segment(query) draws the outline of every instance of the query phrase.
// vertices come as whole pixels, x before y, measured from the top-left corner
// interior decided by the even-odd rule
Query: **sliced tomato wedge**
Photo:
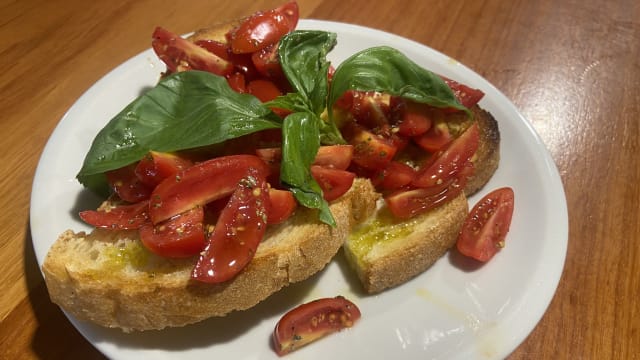
[[[159,224],[154,225],[149,222],[139,228],[139,233],[141,241],[146,248],[160,256],[174,258],[190,257],[197,254],[203,250],[206,244],[203,224],[204,212],[202,207],[198,206]]]
[[[350,124],[346,130],[345,136],[350,144],[354,146],[353,162],[362,167],[367,169],[380,170],[384,169],[393,158],[397,151],[397,147],[391,140],[367,130],[363,127],[356,124]]]
[[[423,149],[431,153],[434,153],[441,150],[446,146],[453,140],[453,136],[450,134],[449,129],[445,122],[436,122],[428,131],[421,135],[413,137],[413,141],[419,146]]]
[[[406,164],[398,161],[391,161],[386,168],[374,174],[372,178],[373,184],[377,187],[386,190],[394,190],[402,188],[411,184],[416,175],[416,172],[413,168]]]
[[[299,16],[299,11],[297,3],[293,0],[275,9],[256,13],[246,19],[237,27],[231,30],[227,36],[233,53],[239,54],[248,53],[253,53],[267,46],[278,42],[282,36],[296,28]]]
[[[253,258],[266,229],[268,216],[269,189],[263,173],[255,168],[249,168],[233,193],[227,205],[222,211],[207,245],[194,267],[191,277],[195,280],[207,283],[220,283],[231,279],[237,275]]]
[[[406,104],[401,111],[401,118],[398,127],[398,133],[404,136],[411,137],[421,135],[427,132],[432,127],[432,120],[429,111],[428,105],[418,103],[411,101],[406,101]]]
[[[193,165],[193,162],[188,159],[179,156],[175,154],[162,152],[151,151],[137,163],[135,170],[135,174],[142,183],[153,188],[159,184],[162,180],[171,176],[175,176],[179,172]]]
[[[355,174],[352,172],[313,165],[311,168],[311,174],[323,191],[323,196],[326,201],[332,201],[338,198],[348,191],[351,187],[355,178]]]
[[[484,92],[478,89],[472,88],[466,85],[457,82],[451,79],[441,76],[441,77],[445,82],[451,89],[459,102],[465,107],[470,108],[478,103],[484,96]]]
[[[237,187],[239,181],[245,177],[248,169],[253,168],[264,177],[269,173],[269,168],[261,159],[253,155],[232,155],[212,159],[197,164],[173,176],[162,181],[153,191],[150,198],[150,217],[153,223],[156,224],[198,206],[202,206],[211,201],[230,195]]]
[[[352,327],[356,321],[360,319],[361,313],[357,306],[352,302],[341,296],[331,298],[324,298],[312,301],[301,305],[287,312],[279,321],[276,325],[273,334],[273,341],[276,353],[281,356],[289,353],[300,348],[325,336],[343,329]]]
[[[278,55],[278,44],[274,43],[263,48],[253,53],[251,56],[252,61],[257,71],[262,75],[270,79],[280,80],[285,78],[285,76],[280,63]]]
[[[152,191],[152,187],[146,185],[137,177],[135,172],[136,164],[130,164],[119,169],[108,171],[106,174],[107,180],[112,190],[123,200],[127,202],[134,203],[148,199]]]
[[[230,62],[199,46],[161,27],[157,27],[153,34],[152,47],[159,58],[166,64],[168,69],[172,72],[178,72],[188,70],[198,70],[207,71],[219,75],[224,75],[228,74],[233,70],[233,66]]]
[[[272,82],[268,80],[262,79],[258,79],[250,82],[246,85],[247,92],[253,95],[258,98],[261,102],[265,102],[270,101],[283,94],[278,87]]]
[[[83,211],[79,213],[80,218],[86,223],[95,227],[116,230],[126,230],[137,229],[149,222],[149,217],[148,212],[149,202],[145,200],[137,203],[126,205],[120,205],[112,208],[107,211],[101,210],[91,210]]]
[[[227,81],[230,87],[235,91],[239,93],[247,93],[246,82],[244,75],[238,72],[233,73],[227,76]]]
[[[267,221],[268,225],[281,223],[288,219],[294,212],[297,207],[297,202],[292,192],[287,190],[283,190],[271,188],[269,190],[270,207],[268,212]]]
[[[463,225],[457,241],[457,248],[460,253],[483,262],[489,261],[493,256],[505,246],[505,239],[510,227],[514,208],[514,193],[512,188],[508,187],[503,187],[492,191],[486,195],[473,207]]]
[[[419,171],[413,182],[413,186],[423,188],[436,186],[446,182],[449,179],[457,176],[461,169],[469,162],[479,146],[479,131],[477,123],[474,122],[469,128],[456,139],[440,154],[434,155],[437,156],[436,160],[428,166]]]
[[[430,187],[405,190],[400,190],[384,198],[387,205],[392,214],[401,219],[407,219],[431,210],[453,199],[462,193],[467,183],[468,178],[473,172],[473,163],[469,161],[465,164],[456,177],[450,178],[441,184],[435,185]]]

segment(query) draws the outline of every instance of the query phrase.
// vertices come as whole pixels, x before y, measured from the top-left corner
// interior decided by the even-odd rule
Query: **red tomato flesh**
[[[135,174],[142,183],[153,188],[159,184],[162,180],[171,176],[175,176],[179,172],[193,165],[192,161],[174,154],[152,151],[139,161],[135,169]]]
[[[267,221],[268,224],[276,224],[281,223],[288,219],[295,211],[297,207],[297,202],[292,192],[287,190],[283,190],[272,188],[269,191],[270,207],[268,212]]]
[[[145,200],[134,204],[117,206],[112,208],[108,211],[98,210],[99,211],[91,210],[83,211],[79,213],[80,218],[86,223],[95,227],[116,230],[124,230],[137,229],[144,224],[149,222],[149,217],[148,212],[149,202]]]
[[[402,117],[398,126],[398,133],[404,136],[411,137],[421,135],[427,132],[432,127],[432,121],[429,113],[429,109],[428,105],[407,101],[406,106],[402,111]]]
[[[158,57],[166,64],[168,69],[172,72],[176,72],[188,70],[198,70],[207,71],[219,75],[225,75],[229,73],[234,69],[231,63],[209,51],[161,27],[157,27],[153,34],[152,46]]]
[[[375,134],[361,126],[352,123],[345,134],[350,144],[354,146],[353,162],[362,167],[368,169],[379,170],[384,169],[393,158],[397,152],[397,148],[391,140]]]
[[[423,149],[430,153],[434,153],[442,149],[450,143],[453,139],[452,135],[450,134],[448,126],[444,122],[440,122],[435,124],[426,132],[418,136],[413,137],[413,141],[419,146]]]
[[[158,255],[165,257],[176,258],[189,257],[197,254],[203,250],[206,244],[203,224],[204,212],[202,207],[199,206],[156,225],[148,223],[140,227],[139,232],[140,238],[145,247]]]
[[[320,146],[314,160],[313,165],[317,165],[329,168],[333,168],[341,170],[346,170],[349,166],[353,158],[353,146],[349,145],[328,145],[326,146]],[[282,152],[281,148],[263,148],[259,149],[256,149],[256,155],[271,166],[279,168],[281,160]]]
[[[360,319],[361,315],[360,311],[355,304],[341,296],[333,298],[326,298],[320,299],[303,304],[289,311],[280,319],[275,328],[273,334],[273,341],[276,353],[281,356],[298,349],[325,336],[343,329],[352,327],[356,321]]]
[[[457,82],[448,78],[441,76],[441,77],[449,87],[450,87],[458,101],[465,107],[469,108],[477,104],[484,96],[484,92],[478,89],[472,88],[466,85]]]
[[[355,173],[343,170],[329,168],[313,165],[311,168],[311,174],[323,191],[323,196],[326,201],[332,201],[340,197],[350,189],[355,179]]]
[[[227,205],[222,211],[207,245],[194,267],[191,277],[195,280],[207,283],[220,283],[231,279],[237,275],[253,258],[267,227],[269,202],[269,189],[265,177],[265,173],[255,168],[249,168],[233,193]]]
[[[136,164],[131,164],[115,170],[109,171],[106,174],[107,180],[112,190],[123,200],[127,202],[134,203],[148,199],[152,191],[152,187],[146,185],[137,177],[135,172]]]
[[[253,167],[264,177],[270,172],[268,167],[259,157],[252,155],[230,155],[209,160],[199,163],[173,176],[162,181],[153,191],[150,198],[150,219],[155,224],[198,206],[202,206],[211,201],[230,195],[236,189],[239,181],[245,177],[248,169]]]
[[[460,253],[483,262],[489,261],[493,256],[505,246],[505,239],[510,227],[514,206],[514,191],[509,187],[504,187],[492,191],[482,198],[471,210],[462,228],[457,241],[457,248]]]
[[[416,171],[408,165],[397,161],[391,161],[386,168],[373,175],[372,180],[373,184],[377,187],[386,190],[394,190],[399,189],[408,185],[412,182],[416,175]]]
[[[279,88],[272,82],[268,80],[261,79],[257,79],[250,82],[246,85],[247,92],[253,95],[258,98],[262,102],[267,102],[272,100],[279,96],[283,95],[282,94]]]
[[[475,153],[479,145],[479,131],[477,123],[474,122],[467,130],[450,144],[442,153],[438,155],[435,161],[420,171],[412,184],[416,187],[426,188],[439,185],[456,176],[470,160]]]

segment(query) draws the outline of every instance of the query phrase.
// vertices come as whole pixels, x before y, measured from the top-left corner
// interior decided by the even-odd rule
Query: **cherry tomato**
[[[453,136],[450,134],[449,129],[445,122],[436,122],[428,131],[421,135],[414,137],[413,140],[415,143],[423,149],[431,153],[434,153],[442,149],[447,145],[453,140]]]
[[[467,162],[460,173],[459,177],[452,178],[441,184],[425,188],[421,188],[406,190],[401,190],[390,195],[384,198],[387,205],[392,214],[397,217],[403,219],[407,219],[423,213],[435,208],[453,199],[462,193],[467,182],[468,177],[473,171],[473,163]]]
[[[299,15],[297,2],[291,1],[276,9],[256,13],[245,20],[237,27],[233,29],[229,32],[228,37],[232,52],[238,54],[255,52],[267,46],[278,42],[282,36],[296,28]]]
[[[227,205],[222,211],[207,245],[196,263],[191,276],[195,280],[207,283],[220,283],[231,279],[237,275],[253,258],[266,229],[268,216],[269,189],[263,172],[255,168],[248,168],[231,197]]]
[[[128,205],[120,205],[112,208],[108,211],[98,210],[99,211],[91,210],[83,211],[79,213],[80,218],[86,223],[95,227],[117,230],[137,229],[144,224],[149,222],[149,217],[148,212],[149,202],[145,200],[140,202]]]
[[[416,171],[411,167],[404,163],[396,161],[391,161],[386,168],[374,174],[372,178],[373,183],[376,187],[387,190],[396,190],[411,184],[416,175]]]
[[[447,181],[447,179],[457,176],[460,171],[475,153],[479,145],[479,131],[477,123],[474,122],[466,131],[456,139],[440,154],[436,155],[435,161],[428,166],[420,170],[412,183],[416,187],[422,187],[422,188],[435,186]]]
[[[406,105],[401,112],[402,113],[402,117],[398,126],[398,133],[404,136],[408,136],[409,137],[421,135],[427,132],[432,127],[432,121],[429,113],[429,109],[428,105],[418,103],[410,101],[406,101]]]
[[[257,71],[262,75],[270,79],[280,80],[285,78],[284,72],[282,70],[278,55],[278,44],[274,43],[263,48],[253,53],[251,56],[252,61]]]
[[[312,301],[301,305],[287,312],[279,321],[276,325],[273,334],[273,341],[276,353],[281,356],[298,349],[325,336],[343,329],[352,327],[356,321],[360,319],[361,315],[360,311],[355,304],[341,296],[333,298],[324,298]]]
[[[350,124],[344,134],[350,144],[354,146],[353,162],[364,168],[378,170],[384,169],[396,154],[397,148],[394,143],[390,140],[381,136],[377,135],[361,126],[354,124]]]
[[[484,197],[473,207],[463,225],[457,241],[457,249],[463,254],[483,262],[489,261],[497,252],[505,246],[505,239],[510,227],[514,206],[514,191],[509,187],[504,187],[492,191]]]
[[[382,93],[373,91],[362,92],[364,91],[348,91],[343,97],[341,106],[349,104],[351,113],[358,123],[370,129],[384,126],[389,124],[389,120],[391,108],[390,106],[391,96]],[[349,95],[352,98],[349,100]]]
[[[135,172],[136,164],[130,164],[132,165],[125,166],[119,169],[108,171],[106,174],[107,180],[112,190],[123,200],[131,203],[135,203],[143,200],[147,200],[152,192],[152,188],[146,185],[136,176]]]
[[[282,94],[278,87],[272,82],[268,80],[262,79],[258,79],[250,82],[246,85],[247,92],[253,95],[263,102],[271,101]]]
[[[164,220],[198,206],[202,206],[211,201],[230,195],[236,188],[239,181],[245,177],[248,169],[253,167],[265,177],[269,172],[268,166],[264,162],[254,155],[230,155],[209,160],[199,163],[175,175],[162,181],[153,191],[150,198],[150,217],[153,223],[157,224]]]
[[[269,193],[270,205],[267,218],[267,224],[277,224],[285,221],[292,215],[297,207],[297,202],[292,192],[287,190],[282,190],[273,188],[269,188]]]
[[[157,27],[153,34],[152,46],[158,57],[166,64],[169,71],[174,72],[189,70],[198,70],[207,71],[219,75],[225,75],[229,73],[233,70],[233,65],[224,59],[205,49],[163,28]]]
[[[468,108],[472,107],[480,101],[484,96],[484,92],[478,89],[472,88],[466,85],[457,82],[448,78],[441,76],[445,82],[451,89],[459,102],[464,106]]]
[[[192,161],[175,154],[151,151],[137,163],[135,170],[135,174],[142,183],[153,188],[158,185],[161,181],[180,172],[193,165]]]
[[[332,201],[338,198],[348,191],[351,187],[355,178],[355,174],[352,172],[313,165],[311,168],[311,174],[320,186],[323,192],[323,196],[326,201]]]
[[[230,87],[235,91],[239,93],[247,93],[246,82],[244,75],[238,72],[233,73],[227,76],[227,81]]]
[[[174,258],[190,257],[197,254],[203,250],[206,244],[203,224],[204,212],[202,207],[198,206],[179,215],[173,217],[156,225],[151,224],[150,222],[145,224],[139,228],[139,233],[141,241],[146,248],[160,256]]]

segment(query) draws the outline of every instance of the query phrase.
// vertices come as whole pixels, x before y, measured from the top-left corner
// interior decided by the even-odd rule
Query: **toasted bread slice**
[[[174,260],[158,257],[145,249],[134,231],[115,232],[98,229],[89,234],[67,231],[60,236],[48,253],[42,267],[51,299],[69,313],[81,319],[86,319],[104,326],[121,328],[126,331],[157,329],[194,323],[213,316],[223,316],[232,311],[248,309],[289,284],[304,280],[324,268],[339,250],[352,227],[368,218],[375,210],[377,195],[368,180],[357,179],[349,192],[331,204],[331,210],[338,224],[335,228],[319,223],[315,211],[301,208],[285,223],[270,227],[250,264],[233,280],[217,285],[203,284],[189,279],[196,258]]]
[[[493,116],[476,105],[471,109],[474,116],[470,118],[464,114],[450,114],[447,121],[454,134],[468,128],[472,121],[477,121],[480,129],[480,140],[479,147],[473,159],[475,170],[474,175],[469,180],[463,194],[433,210],[406,221],[395,221],[383,204],[374,218],[362,225],[349,237],[344,246],[345,255],[352,268],[356,271],[365,291],[369,293],[377,293],[405,282],[428,269],[455,244],[460,229],[468,213],[468,206],[465,194],[469,196],[483,187],[489,180],[497,168],[499,161],[499,144],[500,138],[498,126]]]

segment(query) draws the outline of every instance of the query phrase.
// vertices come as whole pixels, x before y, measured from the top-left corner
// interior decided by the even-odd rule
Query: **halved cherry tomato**
[[[350,124],[347,130],[344,134],[350,144],[354,146],[353,162],[362,167],[369,169],[379,170],[384,169],[396,154],[397,148],[391,140],[375,134],[356,124]]]
[[[204,210],[199,206],[192,209],[156,225],[154,225],[149,222],[139,228],[139,233],[141,241],[146,248],[160,256],[174,258],[189,257],[197,254],[203,250],[206,244],[203,226]]]
[[[478,89],[472,88],[466,85],[457,82],[448,78],[440,76],[451,89],[459,102],[465,107],[469,108],[478,103],[484,96],[484,92]]]
[[[389,118],[391,109],[390,104],[392,98],[388,95],[383,93],[372,91],[350,91],[344,94],[340,102],[341,106],[349,106],[349,110],[358,123],[370,129],[384,126],[389,124]]]
[[[136,176],[135,172],[136,164],[131,164],[118,169],[109,171],[106,174],[107,180],[111,188],[122,200],[133,203],[148,199],[152,191],[152,188],[146,185]]]
[[[269,189],[263,172],[255,168],[249,168],[233,193],[227,205],[222,211],[207,245],[198,260],[193,270],[191,277],[196,280],[207,283],[220,283],[231,279],[237,275],[253,258],[266,229],[268,216]]]
[[[253,53],[267,46],[278,42],[282,36],[296,28],[299,15],[296,1],[291,1],[278,8],[262,12],[258,12],[246,19],[237,27],[231,30],[227,36],[233,53]]]
[[[355,174],[352,172],[324,167],[315,165],[311,165],[311,174],[320,186],[323,192],[323,196],[326,201],[332,201],[338,198],[348,191],[351,187],[355,178]]]
[[[183,157],[170,153],[151,151],[139,161],[135,169],[135,173],[142,183],[153,188],[158,185],[161,181],[180,172],[193,165],[193,162]]]
[[[230,155],[209,160],[199,163],[175,175],[162,181],[154,190],[150,198],[150,217],[153,223],[157,224],[162,221],[198,206],[202,206],[211,201],[230,195],[236,188],[239,181],[245,177],[248,169],[254,168],[265,177],[269,172],[269,168],[261,159],[253,155]]]
[[[247,92],[253,95],[263,102],[271,101],[282,94],[278,87],[272,82],[268,80],[262,79],[258,79],[250,82],[246,85]]]
[[[120,205],[112,208],[107,211],[101,210],[87,210],[79,213],[80,218],[86,223],[95,227],[116,230],[137,229],[144,224],[149,222],[148,208],[149,202],[145,200],[137,203],[126,205]]]
[[[267,221],[268,224],[278,224],[288,219],[294,212],[297,207],[297,202],[292,192],[287,190],[283,190],[271,188],[269,190],[270,207],[268,212]]]
[[[298,349],[325,336],[343,329],[352,327],[356,321],[360,319],[361,315],[360,311],[355,304],[341,296],[333,298],[324,298],[312,301],[301,305],[287,312],[279,321],[276,325],[273,334],[273,341],[276,353],[281,356]]]
[[[245,93],[247,92],[246,83],[244,75],[238,72],[234,72],[236,73],[231,74],[226,77],[229,85],[233,90],[239,93]]]
[[[467,182],[469,174],[473,172],[473,163],[467,162],[460,174],[460,176],[448,179],[445,183],[430,187],[399,191],[384,198],[387,205],[392,214],[397,217],[403,219],[407,219],[423,213],[439,206],[456,197],[462,193]]]
[[[471,126],[448,146],[441,154],[437,155],[436,160],[427,167],[419,171],[417,176],[412,183],[416,187],[426,188],[439,185],[451,178],[456,176],[475,153],[479,145],[479,131],[477,123],[474,122]]]
[[[457,249],[463,254],[483,262],[489,261],[497,252],[505,246],[505,239],[511,223],[514,206],[514,191],[509,187],[504,187],[492,191],[485,196],[473,207],[463,225],[457,241]]]
[[[284,74],[278,56],[278,44],[274,43],[259,50],[253,53],[251,56],[252,61],[257,71],[262,75],[270,79],[284,79]]]
[[[437,122],[425,133],[419,136],[414,137],[413,141],[423,149],[431,153],[434,153],[442,149],[447,145],[453,140],[453,136],[450,134],[448,126],[445,122]]]
[[[209,51],[163,28],[157,27],[153,34],[152,46],[158,57],[166,64],[168,69],[172,72],[176,72],[188,70],[198,70],[207,71],[219,75],[225,75],[229,73],[234,69],[231,63]]]
[[[429,113],[429,109],[428,105],[414,102],[412,101],[406,101],[406,106],[401,110],[402,116],[398,125],[398,133],[404,136],[411,137],[420,135],[425,133],[432,127],[432,121]]]
[[[416,175],[416,171],[411,167],[404,163],[396,161],[391,161],[386,168],[373,175],[372,179],[374,186],[387,190],[394,190],[399,189],[408,185],[412,182]]]
[[[349,166],[353,158],[353,145],[328,145],[326,146],[320,146],[313,163],[315,165],[342,170],[346,170]],[[256,155],[268,164],[277,168],[279,168],[282,154],[281,148],[263,148],[259,149],[256,149]]]

